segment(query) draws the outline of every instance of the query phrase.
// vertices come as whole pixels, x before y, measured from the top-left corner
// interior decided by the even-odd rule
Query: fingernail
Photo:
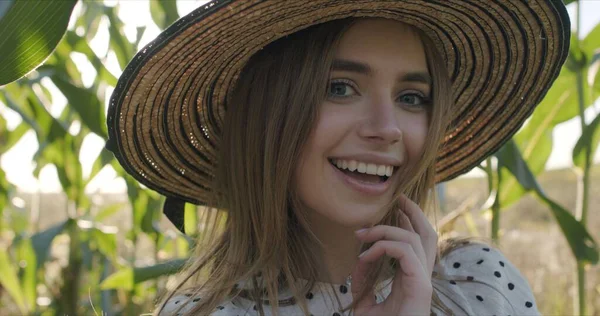
[[[359,255],[358,258],[360,258],[366,254],[370,249],[368,249],[366,250]]]
[[[356,230],[355,233],[360,234],[366,231],[367,230],[368,230],[367,228],[363,228],[363,229]]]

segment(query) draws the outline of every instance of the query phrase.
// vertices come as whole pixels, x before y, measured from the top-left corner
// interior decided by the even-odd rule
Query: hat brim
[[[568,54],[571,24],[564,4],[557,0],[509,1],[505,0],[375,1],[348,0],[344,1],[313,0],[309,1],[214,1],[181,18],[135,55],[121,76],[111,98],[108,111],[109,138],[106,147],[113,152],[124,169],[146,186],[162,194],[196,204],[205,204],[209,197],[211,184],[226,107],[225,100],[244,65],[253,54],[271,42],[309,26],[337,19],[352,17],[377,17],[398,20],[421,29],[435,42],[445,61],[451,77],[455,104],[450,131],[446,134],[436,162],[437,182],[445,181],[467,172],[496,151],[514,135],[544,96],[557,76]]]

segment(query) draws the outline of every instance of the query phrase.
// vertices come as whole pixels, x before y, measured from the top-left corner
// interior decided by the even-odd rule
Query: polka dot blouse
[[[441,259],[434,269],[434,274],[446,279],[431,278],[434,290],[441,301],[456,315],[540,315],[528,282],[512,263],[498,250],[481,243],[473,242],[465,246],[457,248]],[[336,291],[343,307],[352,303],[351,284],[338,284],[318,283],[305,295],[310,312],[314,315],[330,315],[334,316],[351,315],[351,312],[342,312],[340,306],[334,296],[330,296],[331,291]],[[255,302],[239,297],[223,301],[210,315],[260,315]],[[199,297],[180,295],[169,300],[159,315],[183,315],[203,298]],[[292,302],[280,307],[280,315],[302,315],[302,309]],[[389,294],[391,287],[391,279],[382,284],[382,291],[376,295],[378,303],[384,300]],[[280,301],[290,301],[291,293],[285,291],[280,294]],[[432,315],[449,315],[434,306]],[[263,305],[265,315],[272,315],[269,305]],[[246,284],[240,283],[241,288],[249,288]]]

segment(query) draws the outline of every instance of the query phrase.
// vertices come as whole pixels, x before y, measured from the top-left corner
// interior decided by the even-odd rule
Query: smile
[[[331,161],[338,169],[343,170],[348,170],[352,172],[356,172],[364,174],[383,176],[389,178],[392,174],[394,170],[394,166],[388,165],[369,163],[354,160],[332,159]]]
[[[378,164],[361,161],[339,159],[331,158],[333,159],[328,159],[334,170],[334,172],[347,186],[356,191],[370,195],[380,195],[387,191],[390,186],[392,181],[388,181],[394,173],[396,167],[392,165]]]

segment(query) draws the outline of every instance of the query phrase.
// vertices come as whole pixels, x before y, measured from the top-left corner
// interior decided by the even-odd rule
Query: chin
[[[363,205],[341,205],[331,209],[338,210],[334,214],[330,214],[330,219],[342,226],[349,227],[369,227],[378,222],[384,216],[383,206]]]

